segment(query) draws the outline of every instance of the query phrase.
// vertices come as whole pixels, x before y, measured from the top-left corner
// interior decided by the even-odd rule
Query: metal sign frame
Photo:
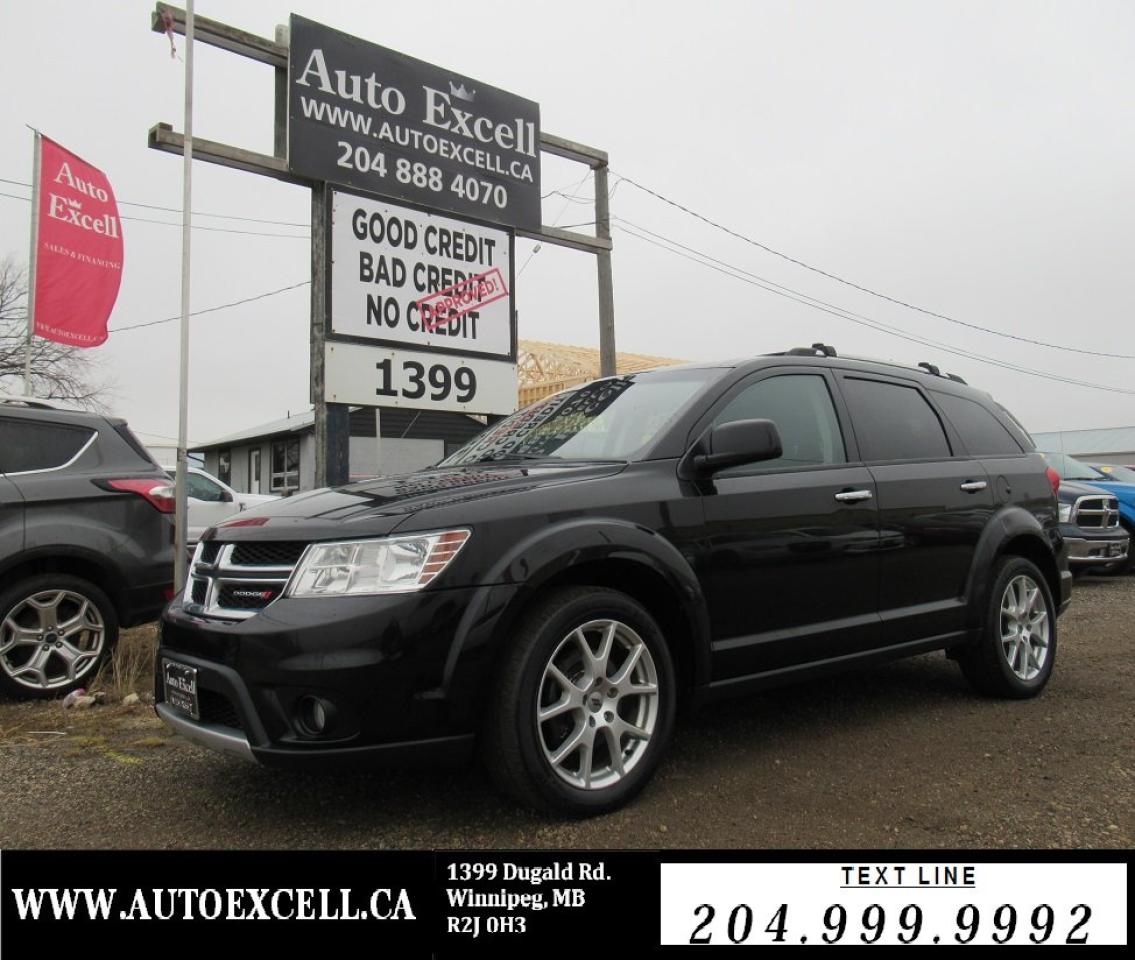
[[[311,394],[315,412],[316,486],[336,485],[348,481],[348,406],[325,401],[324,362],[329,319],[326,308],[329,192],[332,184],[303,178],[289,172],[287,160],[288,84],[288,29],[278,25],[272,40],[206,17],[194,16],[194,39],[273,67],[275,84],[273,156],[222,143],[194,137],[192,143],[193,158],[307,187],[311,189]],[[516,229],[515,235],[594,254],[597,260],[601,376],[615,375],[616,367],[607,152],[540,131],[540,151],[590,166],[595,174],[595,235],[589,235],[542,224],[539,230]],[[151,29],[157,33],[173,32],[185,35],[186,17],[184,9],[159,1],[151,17]],[[149,130],[148,147],[183,156],[186,138],[166,123],[158,123]]]

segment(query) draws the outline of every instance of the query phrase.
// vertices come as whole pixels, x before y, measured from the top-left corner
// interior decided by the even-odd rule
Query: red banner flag
[[[105,174],[46,137],[41,137],[38,189],[38,220],[35,252],[33,299],[35,335],[74,347],[95,347],[107,340],[107,323],[120,287],[123,259],[122,229],[114,194]]]

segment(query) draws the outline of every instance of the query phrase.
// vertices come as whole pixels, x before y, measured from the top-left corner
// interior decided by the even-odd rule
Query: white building
[[[359,408],[350,410],[349,475],[351,481],[386,475],[406,473],[431,465],[447,456],[484,429],[484,419],[464,414],[414,410]],[[204,457],[204,468],[239,492],[285,494],[314,489],[315,464],[314,413],[310,410],[300,414],[252,427],[192,448],[191,453]]]

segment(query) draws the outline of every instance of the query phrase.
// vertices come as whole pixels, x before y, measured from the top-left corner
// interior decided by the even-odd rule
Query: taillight
[[[130,478],[128,479],[115,479],[104,481],[106,488],[137,494],[143,498],[161,513],[172,514],[175,510],[175,498],[174,487],[167,481],[150,478]]]
[[[1046,468],[1046,474],[1052,487],[1054,495],[1058,494],[1061,481],[1060,474],[1052,467],[1050,466]]]

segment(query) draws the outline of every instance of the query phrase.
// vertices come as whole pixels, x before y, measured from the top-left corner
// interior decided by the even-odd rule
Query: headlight
[[[1072,504],[1061,502],[1058,507],[1058,514],[1060,522],[1071,522]]]
[[[455,557],[470,535],[469,530],[451,530],[442,532],[344,542],[316,543],[308,547],[288,586],[286,594],[292,597],[313,597],[411,592],[423,588],[441,573]]]

